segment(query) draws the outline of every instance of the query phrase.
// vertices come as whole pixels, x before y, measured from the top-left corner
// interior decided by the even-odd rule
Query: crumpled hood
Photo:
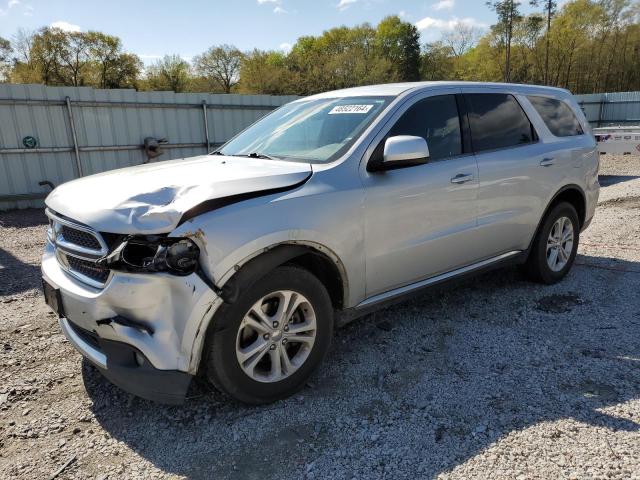
[[[311,165],[302,163],[251,158],[203,155],[196,157],[125,168],[85,177],[60,185],[45,200],[46,205],[56,212],[104,232],[149,234],[170,232],[177,226],[183,214],[203,202],[238,195],[289,187],[305,181],[311,174]]]

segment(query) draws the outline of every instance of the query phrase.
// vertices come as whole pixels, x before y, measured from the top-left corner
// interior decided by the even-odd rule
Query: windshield
[[[283,106],[265,117],[235,137],[220,149],[219,153],[227,155],[270,157],[281,159],[288,159],[319,163],[332,161],[342,155],[389,102],[390,97],[346,97],[320,99],[294,102]]]

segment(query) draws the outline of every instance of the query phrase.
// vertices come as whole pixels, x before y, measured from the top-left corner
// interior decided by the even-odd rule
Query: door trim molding
[[[518,250],[507,252],[491,258],[432,277],[401,287],[369,297],[354,307],[357,309],[368,307],[378,303],[383,302],[408,293],[414,290],[420,289],[427,286],[438,283],[489,265],[519,255],[523,251]]]

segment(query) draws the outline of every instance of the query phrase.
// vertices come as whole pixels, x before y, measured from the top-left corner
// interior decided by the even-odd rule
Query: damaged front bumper
[[[210,287],[196,274],[179,276],[158,272],[145,274],[113,271],[103,289],[86,285],[71,277],[58,263],[53,245],[47,243],[42,261],[42,272],[44,280],[59,292],[62,331],[70,342],[113,383],[138,396],[163,403],[182,403],[191,379],[197,372],[208,323],[222,301]]]
[[[162,403],[173,404],[181,404],[184,400],[188,388],[192,378],[190,374],[176,370],[160,370],[151,365],[147,358],[137,349],[125,343],[113,341],[101,338],[95,333],[83,329],[67,319],[63,317],[59,319],[62,331],[73,346],[87,358],[110,381],[124,390],[140,397]]]

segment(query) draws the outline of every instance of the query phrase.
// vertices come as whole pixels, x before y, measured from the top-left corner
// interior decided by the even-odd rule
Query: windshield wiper
[[[266,159],[273,160],[277,158],[266,154],[265,154],[257,152],[252,152],[250,153],[245,155],[248,157],[253,158]]]
[[[280,158],[257,152],[250,152],[252,153],[244,154],[228,154],[228,156],[245,157],[262,159],[275,160],[279,160]]]
[[[221,155],[239,157],[244,157],[261,159],[276,160],[281,160],[281,158],[257,152],[253,152],[246,154],[225,154],[220,151],[216,151],[211,153],[213,155]]]

